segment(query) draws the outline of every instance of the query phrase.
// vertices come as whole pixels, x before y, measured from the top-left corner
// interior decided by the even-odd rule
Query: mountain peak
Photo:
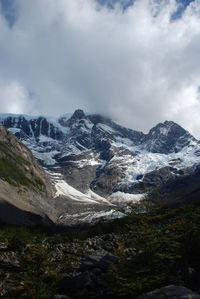
[[[161,124],[164,125],[168,127],[173,127],[174,126],[179,127],[183,129],[180,125],[175,122],[166,120],[167,121],[165,121]]]
[[[175,122],[167,120],[165,120],[163,124],[168,125],[172,125],[177,124]]]
[[[77,109],[77,111],[76,109],[72,115],[67,114],[60,117],[58,121],[62,126],[66,127],[70,126],[69,127],[78,121],[83,119],[87,119],[87,117],[84,112],[83,110],[79,109]]]
[[[71,119],[79,119],[86,118],[86,116],[83,110],[79,109],[75,110],[75,111],[72,116]]]
[[[183,147],[189,144],[191,140],[195,140],[195,139],[192,135],[179,125],[176,123],[172,121],[165,121],[164,123],[160,123],[153,127],[146,136],[145,145],[144,147],[149,151],[154,152],[167,154],[169,153],[176,152],[180,151]]]
[[[178,134],[177,138],[178,137],[187,133],[187,131],[175,122],[166,120],[166,121],[162,122],[164,123],[159,123],[149,131],[149,134],[152,135],[157,135],[159,134],[167,136],[167,135],[172,133],[173,134]]]

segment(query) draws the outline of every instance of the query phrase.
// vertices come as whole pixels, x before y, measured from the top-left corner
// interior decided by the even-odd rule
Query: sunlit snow
[[[196,155],[195,156],[195,152],[199,148],[191,145],[190,147],[186,147],[181,151],[177,153],[168,154],[168,155],[165,154],[153,153],[142,151],[134,157],[130,157],[126,160],[127,162],[127,168],[125,172],[125,177],[123,181],[125,183],[131,183],[137,181],[138,176],[142,175],[143,177],[147,173],[163,167],[172,166],[172,162],[174,163],[174,167],[180,169],[192,166],[200,162],[200,158]],[[176,163],[173,161],[177,161]],[[120,158],[119,161],[120,163]]]
[[[116,204],[127,203],[136,203],[140,201],[145,198],[146,194],[131,194],[118,191],[119,192],[114,192],[113,194],[109,196],[109,201]]]

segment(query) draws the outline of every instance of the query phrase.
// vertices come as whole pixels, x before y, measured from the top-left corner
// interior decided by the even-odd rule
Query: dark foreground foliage
[[[174,209],[161,209],[147,202],[135,206],[131,214],[126,218],[109,223],[100,223],[91,227],[71,229],[67,228],[31,228],[7,226],[2,224],[0,230],[0,293],[2,298],[50,298],[59,291],[60,282],[65,276],[79,267],[83,257],[99,248],[108,250],[119,258],[120,262],[112,266],[106,275],[106,283],[117,298],[134,298],[143,293],[170,284],[181,284],[199,292],[200,280],[200,206],[188,205]],[[72,293],[69,298],[74,298]],[[88,240],[92,240],[91,245]]]
[[[145,212],[141,213],[139,205],[127,220],[126,228],[129,234],[122,239],[121,243],[121,247],[117,249],[121,258],[121,263],[113,268],[114,286],[121,295],[129,295],[134,297],[140,294],[165,285],[174,284],[181,284],[193,289],[199,291],[200,281],[200,207],[194,206],[185,206],[177,209],[163,210],[158,210],[147,205]]]

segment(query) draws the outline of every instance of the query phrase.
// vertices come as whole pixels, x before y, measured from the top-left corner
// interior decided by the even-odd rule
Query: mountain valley
[[[156,189],[172,191],[168,188],[176,181],[184,180],[198,171],[198,165],[200,161],[200,143],[192,135],[177,124],[171,121],[166,121],[157,125],[146,134],[123,127],[105,116],[85,113],[81,110],[77,110],[71,115],[67,114],[58,118],[46,117],[35,117],[23,115],[16,115],[0,114],[0,124],[4,126],[30,149],[43,168],[51,186],[52,193],[49,197],[51,204],[51,219],[58,224],[67,224],[88,223],[103,219],[113,219],[117,217],[123,217],[129,203],[137,202]]]
[[[187,175],[194,172],[199,162],[200,144],[195,138],[177,124],[167,121],[152,128],[148,134],[125,128],[102,116],[86,114],[81,110],[76,110],[73,115],[66,115],[57,119],[19,115],[0,115],[0,122],[29,148],[41,164],[50,180],[54,191],[52,204],[56,210],[57,218],[56,223],[72,223],[80,217],[82,222],[95,220],[95,215],[100,219],[104,217],[122,217],[123,213],[115,211],[116,205],[125,208],[128,202],[136,202],[145,196],[145,193],[162,186],[170,181]]]
[[[146,134],[125,128],[111,120],[99,115],[86,114],[81,110],[76,110],[73,115],[66,115],[57,119],[19,115],[0,115],[0,274],[0,297],[5,298],[45,298],[49,299],[90,298],[96,299],[107,298],[186,298],[199,298],[199,257],[200,241],[199,237],[200,217],[200,142],[176,123],[169,121],[158,124]]]

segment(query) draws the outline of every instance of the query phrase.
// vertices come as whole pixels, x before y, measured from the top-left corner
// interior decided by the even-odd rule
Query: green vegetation
[[[26,186],[31,187],[32,185],[32,184],[31,180],[26,177],[23,171],[24,170],[21,170],[13,160],[9,160],[4,158],[2,159],[0,159],[0,178],[15,186],[23,185]]]
[[[0,179],[2,179],[6,181],[10,184],[18,187],[22,185],[23,186],[27,187],[33,190],[42,190],[43,184],[43,183],[40,178],[36,177],[37,176],[32,175],[32,178],[25,168],[26,167],[30,166],[29,162],[24,159],[20,156],[15,153],[12,149],[8,147],[8,145],[2,142],[0,142]]]
[[[129,217],[126,227],[129,234],[122,239],[120,246],[115,252],[121,257],[121,263],[113,268],[112,277],[117,293],[121,295],[128,295],[133,298],[145,292],[170,284],[182,284],[191,288],[198,290],[200,283],[200,207],[196,206],[187,206],[176,209],[162,210],[147,205],[145,214],[140,212],[140,206],[133,211]]]
[[[169,284],[181,284],[194,290],[199,290],[200,280],[200,207],[196,205],[188,205],[173,209],[162,209],[148,203],[134,205],[132,213],[126,218],[117,220],[111,223],[100,223],[90,227],[79,228],[43,227],[26,228],[22,227],[15,227],[2,224],[0,228],[0,249],[3,245],[6,249],[0,251],[0,260],[6,254],[15,252],[21,268],[20,272],[0,265],[0,278],[8,288],[4,298],[49,298],[57,292],[59,283],[66,274],[80,264],[82,258],[87,252],[87,239],[113,233],[115,237],[115,246],[111,246],[112,238],[101,238],[101,247],[106,248],[110,247],[110,251],[119,257],[120,263],[113,266],[107,276],[106,280],[118,298],[137,298],[138,295]]]

